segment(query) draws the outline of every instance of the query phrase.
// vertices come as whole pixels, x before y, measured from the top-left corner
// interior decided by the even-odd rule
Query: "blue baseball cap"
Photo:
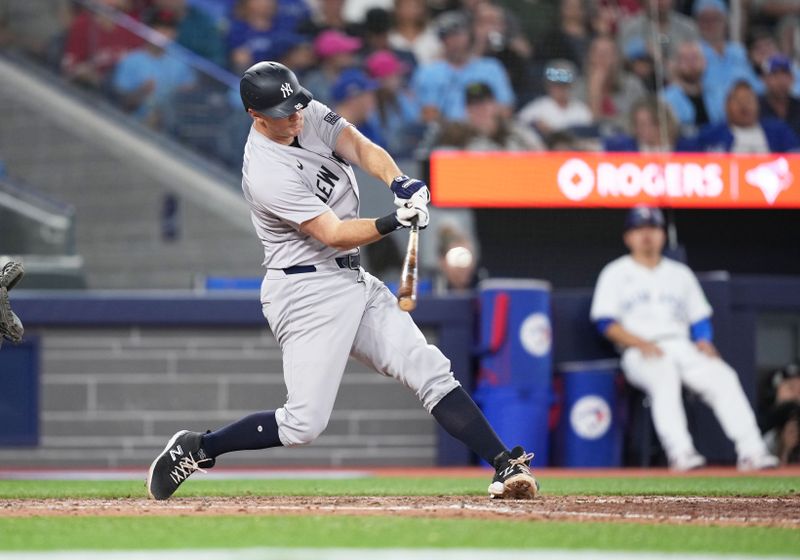
[[[624,44],[623,49],[623,55],[626,60],[638,60],[651,58],[648,49],[646,41],[640,37],[633,37]]]
[[[666,223],[663,213],[660,209],[646,206],[636,206],[629,211],[625,221],[625,231],[642,227],[657,227],[664,228]]]
[[[790,58],[781,54],[777,54],[770,57],[763,65],[763,70],[765,74],[770,74],[778,72],[785,72],[791,74],[792,72],[792,62]]]
[[[331,91],[331,96],[334,102],[338,104],[350,98],[365,92],[373,91],[378,88],[378,83],[374,80],[370,78],[361,70],[357,68],[352,68],[342,72],[340,76],[334,84]]]
[[[696,0],[693,7],[693,14],[696,18],[699,13],[708,10],[714,10],[727,15],[728,11],[727,5],[721,0]]]
[[[279,60],[288,54],[294,48],[303,44],[310,45],[310,39],[302,35],[291,32],[279,32],[274,35],[271,46],[269,50],[269,60]]]

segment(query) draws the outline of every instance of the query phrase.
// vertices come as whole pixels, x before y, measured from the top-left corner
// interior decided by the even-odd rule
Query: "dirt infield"
[[[0,502],[0,517],[69,516],[189,516],[212,515],[377,515],[508,520],[539,520],[627,522],[659,524],[800,527],[800,496],[782,497],[676,497],[654,496],[543,496],[528,502],[493,501],[478,497],[441,496],[436,497],[257,497],[235,498],[175,498],[166,502],[155,502],[143,499],[85,500],[68,499],[10,500]]]

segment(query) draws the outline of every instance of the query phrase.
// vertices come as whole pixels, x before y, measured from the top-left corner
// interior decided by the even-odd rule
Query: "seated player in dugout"
[[[185,479],[198,470],[214,466],[217,456],[234,451],[311,444],[326,429],[348,358],[353,357],[410,388],[435,420],[449,433],[497,469],[488,491],[493,498],[527,499],[535,497],[539,487],[529,468],[533,455],[518,446],[509,451],[453,375],[449,361],[436,346],[429,345],[409,314],[400,310],[395,297],[382,282],[360,267],[359,247],[378,240],[398,229],[427,226],[430,195],[425,182],[405,176],[388,153],[365,137],[345,119],[314,99],[291,70],[277,62],[261,62],[246,70],[239,87],[244,107],[254,121],[244,150],[242,186],[257,235],[264,247],[266,272],[261,291],[262,310],[282,350],[287,402],[276,410],[256,412],[222,428],[204,433],[182,430],[173,435],[151,465],[147,477],[148,496],[159,501],[170,497]],[[394,195],[395,210],[381,218],[359,219],[359,191],[352,164],[384,181]]]
[[[630,252],[605,266],[597,280],[590,314],[599,331],[618,347],[622,357],[621,364],[626,380],[649,396],[654,426],[672,469],[682,471],[698,468],[706,464],[706,459],[697,452],[688,429],[682,398],[682,386],[686,386],[701,397],[712,409],[724,432],[735,444],[739,470],[754,470],[777,467],[778,459],[769,453],[758,428],[754,414],[735,372],[719,355],[713,343],[712,310],[694,274],[686,265],[662,256],[666,238],[664,216],[658,208],[636,207],[629,212],[625,225],[624,241]]]

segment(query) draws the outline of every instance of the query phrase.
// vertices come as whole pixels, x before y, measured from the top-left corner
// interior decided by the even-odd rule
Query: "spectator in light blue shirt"
[[[764,86],[749,63],[745,48],[739,43],[727,40],[727,26],[728,10],[722,0],[696,0],[693,11],[697,21],[701,37],[701,44],[706,61],[706,71],[703,77],[705,89],[711,97],[711,101],[716,107],[711,111],[715,113],[724,111],[725,95],[734,82],[746,80],[758,94],[764,92]]]
[[[177,35],[177,20],[172,16],[164,12],[153,13],[147,23],[166,38],[164,45],[147,44],[142,48],[132,51],[121,59],[115,70],[113,78],[113,87],[123,106],[132,112],[138,118],[156,128],[159,124],[160,113],[172,94],[183,88],[189,88],[196,80],[195,72],[179,58],[170,52],[170,45],[174,42]]]
[[[419,66],[412,79],[412,88],[422,109],[422,117],[425,122],[431,122],[441,118],[452,121],[464,121],[466,117],[465,92],[467,85],[476,82],[484,82],[490,86],[495,98],[504,108],[508,116],[512,113],[515,101],[515,97],[506,71],[496,59],[473,56],[471,46],[472,40],[468,20],[464,14],[457,12],[447,12],[441,16],[437,22],[437,30],[443,45],[444,59]]]
[[[706,66],[705,59],[701,46],[697,41],[689,41],[678,45],[670,62],[672,72],[671,83],[664,89],[663,100],[667,102],[677,119],[683,134],[687,136],[692,136],[696,134],[700,127],[710,123],[724,122],[725,117],[724,107],[715,102],[715,96],[705,85],[703,78]]]

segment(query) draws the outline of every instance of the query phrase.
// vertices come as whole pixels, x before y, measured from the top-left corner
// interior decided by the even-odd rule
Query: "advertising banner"
[[[618,208],[644,204],[680,208],[800,208],[800,154],[765,154],[761,155],[676,153],[670,154],[561,152],[463,152],[441,151],[432,153],[430,174],[433,204],[444,207],[521,208],[552,207],[595,207]]]

